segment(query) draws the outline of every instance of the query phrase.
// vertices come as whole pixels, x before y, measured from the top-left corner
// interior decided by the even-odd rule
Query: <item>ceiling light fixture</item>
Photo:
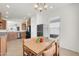
[[[50,8],[53,8],[51,5]]]
[[[48,9],[48,5],[45,3],[36,3],[34,6],[35,10],[37,10],[41,12]]]
[[[7,4],[6,7],[9,8],[10,8],[10,5]]]

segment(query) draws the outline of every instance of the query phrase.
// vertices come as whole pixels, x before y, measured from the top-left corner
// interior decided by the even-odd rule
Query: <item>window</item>
[[[50,23],[49,26],[49,30],[50,34],[57,34],[58,36],[59,32],[60,22],[56,22],[54,23]]]

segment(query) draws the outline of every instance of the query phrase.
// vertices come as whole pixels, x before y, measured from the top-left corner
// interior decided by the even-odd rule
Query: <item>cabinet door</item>
[[[22,39],[26,39],[26,32],[22,32],[21,35]]]
[[[1,36],[1,54],[2,56],[6,54],[7,50],[7,36],[5,35],[6,36]]]
[[[10,40],[16,40],[18,35],[18,33],[16,32],[9,32],[8,35],[8,40],[7,38],[8,42]]]
[[[24,22],[22,25],[22,30],[26,30],[26,24]]]
[[[6,20],[0,20],[0,29],[6,29]]]

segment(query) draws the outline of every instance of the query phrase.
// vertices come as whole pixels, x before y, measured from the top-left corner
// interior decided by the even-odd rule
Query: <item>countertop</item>
[[[12,31],[4,30],[0,30],[0,34],[2,32],[25,32],[27,30],[16,31]]]

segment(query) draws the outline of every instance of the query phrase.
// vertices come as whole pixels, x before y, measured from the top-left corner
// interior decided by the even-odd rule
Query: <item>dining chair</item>
[[[59,41],[57,40],[56,39],[54,43],[51,44],[53,45],[42,53],[43,56],[59,56]]]
[[[33,55],[28,48],[24,47],[24,56],[33,56]]]
[[[42,53],[43,56],[54,56],[56,52],[56,46],[54,42],[52,45],[53,46],[49,48]]]

